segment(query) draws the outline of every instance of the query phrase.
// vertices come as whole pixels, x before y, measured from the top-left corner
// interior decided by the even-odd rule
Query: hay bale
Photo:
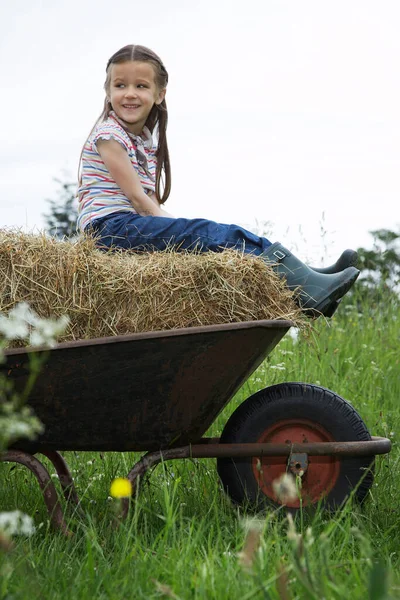
[[[274,271],[257,258],[232,250],[216,253],[193,254],[168,251],[142,254],[120,251],[103,253],[97,250],[92,239],[84,237],[75,242],[55,240],[42,234],[36,235],[4,230],[0,231],[0,311],[6,313],[18,302],[27,301],[40,317],[48,318],[68,314],[71,321],[62,341],[108,336],[147,331],[265,319],[291,319],[300,325],[304,323],[304,317],[293,300],[293,295]]]

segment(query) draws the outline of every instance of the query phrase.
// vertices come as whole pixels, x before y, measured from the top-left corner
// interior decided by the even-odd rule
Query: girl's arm
[[[105,165],[111,176],[131,203],[133,207],[140,216],[166,216],[165,212],[159,207],[158,203],[154,201],[146,195],[140,183],[139,177],[134,169],[127,153],[120,143],[113,139],[105,140],[100,138],[97,142],[97,149]]]

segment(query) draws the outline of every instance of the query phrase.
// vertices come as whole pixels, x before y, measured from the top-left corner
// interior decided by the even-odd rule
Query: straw
[[[42,234],[30,234],[0,229],[0,311],[6,313],[19,302],[27,301],[40,317],[47,318],[68,314],[71,323],[61,341],[74,340],[158,330],[266,319],[289,319],[299,326],[304,326],[305,318],[293,299],[293,294],[271,268],[259,258],[232,250],[202,253],[175,252],[171,249],[161,252],[135,253],[121,250],[104,252],[97,249],[92,239],[83,237],[74,242],[68,240],[60,241]]]

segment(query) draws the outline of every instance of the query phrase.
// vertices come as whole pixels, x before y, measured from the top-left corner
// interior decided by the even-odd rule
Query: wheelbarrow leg
[[[149,469],[163,461],[182,458],[188,458],[191,454],[190,445],[178,448],[168,449],[161,451],[154,451],[146,454],[136,463],[127,476],[132,485],[132,498],[136,492],[137,482],[138,478],[143,476]],[[125,519],[128,513],[130,498],[122,498],[122,511],[121,518]]]
[[[68,529],[64,517],[62,509],[60,505],[55,487],[45,466],[34,456],[25,452],[17,450],[10,450],[0,454],[0,461],[7,462],[14,462],[19,463],[28,468],[35,476],[42,491],[44,500],[50,517],[51,522],[54,527],[62,532],[65,536],[69,537],[73,534]]]
[[[66,462],[63,456],[57,451],[44,450],[40,452],[50,460],[56,470],[64,496],[67,502],[72,502],[79,507],[80,501],[75,488],[73,479]]]

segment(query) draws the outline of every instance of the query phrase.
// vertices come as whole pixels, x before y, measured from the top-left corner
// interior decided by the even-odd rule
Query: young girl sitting
[[[311,315],[332,316],[340,299],[354,283],[360,272],[353,266],[358,256],[354,251],[347,251],[335,265],[326,269],[314,269],[304,264],[278,242],[272,243],[267,239],[256,235],[239,226],[222,224],[204,219],[175,218],[162,208],[171,191],[171,174],[166,134],[168,113],[165,98],[168,79],[168,74],[160,58],[148,48],[137,45],[128,45],[116,52],[107,63],[105,87],[106,96],[103,111],[85,144],[81,156],[81,172],[79,190],[79,210],[78,225],[82,231],[94,235],[100,248],[118,247],[125,249],[157,251],[172,246],[176,251],[187,250],[219,252],[229,247],[256,255],[271,265],[279,275],[284,276],[290,289],[298,289],[298,303]],[[156,133],[157,141],[152,138]]]

